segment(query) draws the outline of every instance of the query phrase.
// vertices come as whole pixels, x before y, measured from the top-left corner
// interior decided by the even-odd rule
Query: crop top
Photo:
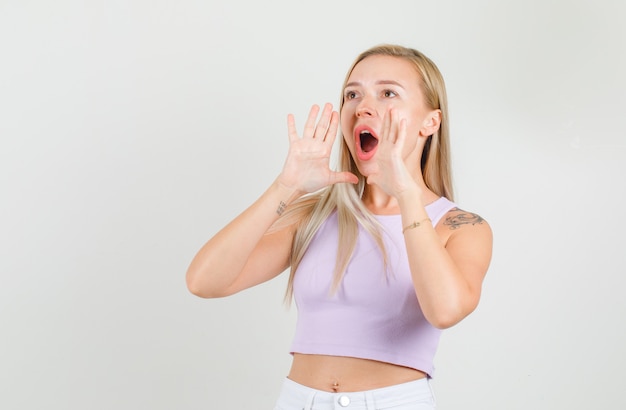
[[[385,362],[420,370],[432,377],[434,370],[433,361],[441,332],[426,320],[421,310],[414,290],[402,229],[401,215],[374,215],[383,227],[383,239],[388,258],[387,272],[385,273],[381,252],[374,239],[360,225],[356,246],[337,292],[332,294],[331,289],[337,252],[338,236],[337,212],[324,221],[315,235],[300,263],[294,279],[294,296],[298,312],[295,334],[289,353],[315,354],[354,357]],[[425,207],[434,226],[456,204],[443,197]]]

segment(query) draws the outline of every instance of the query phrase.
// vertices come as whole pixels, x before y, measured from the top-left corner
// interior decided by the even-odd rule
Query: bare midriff
[[[377,361],[348,357],[300,354],[295,353],[288,378],[297,383],[314,389],[332,392],[350,392],[376,389],[417,380],[426,377],[425,373],[415,369]]]

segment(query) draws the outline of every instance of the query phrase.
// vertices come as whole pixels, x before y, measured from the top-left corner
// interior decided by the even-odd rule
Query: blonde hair
[[[358,183],[354,185],[345,183],[332,185],[319,192],[303,197],[289,206],[279,225],[297,221],[297,226],[293,242],[290,262],[291,268],[285,299],[289,303],[293,296],[293,283],[296,271],[312,239],[324,221],[336,210],[338,218],[338,250],[332,288],[332,292],[337,291],[356,244],[359,224],[374,238],[380,249],[386,267],[387,260],[381,232],[381,226],[361,200],[367,180],[359,171],[342,136],[340,142],[338,170],[353,172],[358,178]],[[362,53],[355,59],[344,80],[344,87],[357,64],[369,56],[380,55],[402,58],[413,64],[420,78],[420,86],[428,108],[441,110],[441,123],[438,131],[429,137],[422,153],[421,164],[422,174],[426,186],[436,194],[454,200],[453,195],[450,162],[450,150],[447,101],[444,80],[438,68],[432,61],[419,51],[398,45],[383,44],[369,49]],[[343,88],[340,103],[340,113],[344,103]]]

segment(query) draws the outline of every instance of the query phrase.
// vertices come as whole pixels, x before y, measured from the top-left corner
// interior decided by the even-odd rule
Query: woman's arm
[[[186,278],[188,289],[195,295],[206,298],[227,296],[271,279],[285,270],[289,264],[289,256],[293,234],[293,225],[271,234],[265,234],[270,226],[279,218],[282,208],[294,198],[294,192],[275,181],[260,198],[208,241],[194,257],[187,271]]]
[[[209,240],[197,253],[189,266],[186,276],[187,286],[193,294],[206,298],[227,296],[268,280],[278,275],[288,267],[293,237],[298,220],[276,232],[268,233],[268,229],[275,223],[288,205],[304,194],[314,192],[331,184],[345,182],[357,183],[356,175],[345,172],[337,173],[329,169],[330,154],[337,131],[338,123],[338,113],[332,110],[332,105],[326,104],[318,122],[319,107],[314,105],[305,124],[302,139],[297,135],[293,115],[288,115],[289,152],[282,171],[274,183],[247,209]]]
[[[424,223],[417,227],[404,230],[404,234],[410,267],[416,294],[425,317],[434,326],[440,328],[448,328],[459,322],[475,309],[480,299],[482,284],[491,259],[492,249],[492,232],[487,222],[477,215],[456,208],[448,212],[435,228],[429,223]],[[399,202],[404,226],[409,226],[415,221],[422,221],[428,217],[420,201],[418,192],[411,194],[407,193]]]
[[[420,221],[420,225],[405,229],[404,236],[415,291],[421,308],[427,320],[435,327],[446,328],[456,324],[474,310],[479,301],[483,279],[491,259],[492,245],[492,233],[490,227],[482,218],[458,209],[450,211],[435,229],[428,220],[423,197],[426,187],[421,177],[421,173],[417,176],[410,174],[402,157],[402,151],[407,135],[407,121],[399,118],[396,111],[392,109],[386,115],[378,148],[378,158],[379,172],[368,176],[368,183],[375,184],[398,200],[404,228]],[[424,127],[433,127],[426,130],[423,135],[431,135],[439,125],[437,121],[432,122],[426,121]],[[461,224],[445,224],[455,218],[459,221],[462,214],[474,222]]]

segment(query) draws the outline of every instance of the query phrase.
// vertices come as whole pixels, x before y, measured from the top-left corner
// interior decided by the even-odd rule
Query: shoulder
[[[455,204],[440,220],[437,225],[436,229],[446,244],[450,243],[452,240],[457,241],[477,241],[484,242],[485,245],[491,246],[492,236],[491,228],[487,220],[477,213],[460,208]]]
[[[457,206],[455,206],[447,212],[442,219],[441,222],[444,226],[451,230],[456,230],[471,226],[489,226],[487,222],[483,217],[476,213],[462,209]]]

